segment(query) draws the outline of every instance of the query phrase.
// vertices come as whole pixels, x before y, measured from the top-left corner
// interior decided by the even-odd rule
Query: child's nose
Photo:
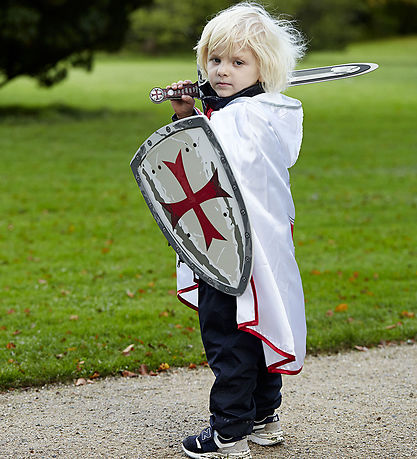
[[[228,73],[229,72],[227,63],[222,62],[218,67],[218,69],[217,70],[219,75],[227,75]]]

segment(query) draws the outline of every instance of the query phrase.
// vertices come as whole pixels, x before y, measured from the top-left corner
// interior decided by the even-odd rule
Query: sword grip
[[[200,92],[198,82],[183,86],[183,88],[175,90],[171,88],[169,89],[156,87],[151,90],[149,94],[150,99],[153,103],[158,104],[163,102],[169,100],[181,99],[182,95],[188,95],[195,98],[200,98]]]

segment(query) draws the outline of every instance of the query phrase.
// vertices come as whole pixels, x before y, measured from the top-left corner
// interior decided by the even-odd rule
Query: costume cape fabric
[[[305,356],[306,330],[304,300],[301,279],[295,258],[292,234],[295,211],[290,189],[289,169],[297,161],[302,139],[302,124],[303,114],[300,102],[279,93],[264,93],[249,97],[238,97],[219,110],[211,113],[210,125],[220,141],[234,174],[240,185],[251,223],[253,247],[253,276],[245,292],[237,298],[237,318],[238,328],[262,338],[266,363],[269,371],[287,374],[297,374],[302,368]],[[194,309],[198,309],[198,281],[191,270],[183,263],[177,263],[177,295],[181,301]]]

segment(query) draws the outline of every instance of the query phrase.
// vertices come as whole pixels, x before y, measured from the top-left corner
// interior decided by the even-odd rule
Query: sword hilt
[[[163,88],[155,87],[150,91],[149,96],[152,102],[158,104],[163,102],[167,100],[176,100],[181,99],[182,95],[188,95],[195,98],[200,98],[200,92],[198,82],[195,83],[186,85],[183,85],[183,88],[175,90],[171,88]]]

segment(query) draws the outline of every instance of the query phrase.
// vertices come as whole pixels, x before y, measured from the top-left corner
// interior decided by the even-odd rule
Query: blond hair
[[[303,56],[305,49],[305,45],[301,34],[295,29],[290,21],[273,18],[260,4],[243,2],[220,12],[206,24],[199,41],[195,48],[197,55],[197,63],[203,74],[203,78],[207,80],[207,65],[208,55],[219,46],[225,49],[224,53],[231,55],[237,49],[249,48],[257,59],[260,75],[260,80],[266,92],[276,92],[284,90],[287,86],[289,77],[295,67],[297,60]]]

